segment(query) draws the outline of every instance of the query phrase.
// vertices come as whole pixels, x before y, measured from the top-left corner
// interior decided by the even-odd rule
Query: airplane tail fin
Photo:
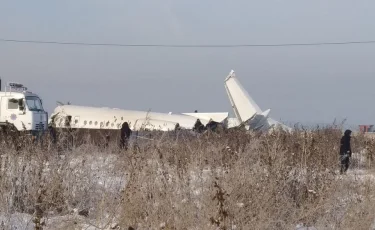
[[[260,108],[250,96],[246,90],[242,86],[236,77],[233,69],[229,74],[225,80],[225,87],[230,101],[235,114],[237,118],[241,123],[246,122],[251,119],[258,114],[261,115],[262,111]]]
[[[236,116],[235,123],[232,124],[232,126],[237,126],[240,124],[245,124],[246,129],[250,130],[265,130],[274,127],[279,127],[290,132],[291,128],[281,123],[269,118],[270,109],[263,112],[260,108],[250,96],[246,90],[242,86],[239,81],[236,77],[233,69],[229,74],[225,80],[225,87],[231,104],[233,109]]]

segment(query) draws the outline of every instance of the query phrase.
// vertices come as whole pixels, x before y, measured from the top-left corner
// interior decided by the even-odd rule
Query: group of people
[[[218,127],[219,123],[214,121],[211,119],[206,125],[205,127],[202,122],[201,123],[200,119],[197,119],[197,120],[193,128],[193,131],[195,131],[199,133],[201,133],[206,130],[211,130],[213,131]]]
[[[120,148],[125,149],[127,149],[128,144],[132,131],[129,126],[128,122],[124,122],[121,128],[120,137]],[[206,130],[215,130],[217,127],[219,123],[215,122],[216,121],[210,120],[206,125],[206,127],[200,120],[198,118],[193,128],[193,131],[200,133],[201,133]],[[175,127],[175,131],[180,130],[181,128],[178,122]]]
[[[352,131],[350,130],[346,130],[343,135],[340,142],[340,149],[339,153],[340,157],[340,165],[341,163],[340,172],[341,174],[345,173],[348,169],[349,168],[350,160],[352,156],[351,141],[351,135]],[[124,149],[128,149],[128,144],[132,131],[129,126],[128,122],[124,122],[121,128],[120,137],[120,148]],[[217,124],[217,123],[213,122],[209,122],[206,126],[203,125],[199,119],[198,118],[194,126],[193,130],[200,133],[201,132],[207,129],[212,129],[216,128]],[[177,123],[176,128],[177,129],[181,128],[180,127]]]
[[[339,153],[340,157],[340,165],[341,163],[340,172],[341,174],[345,173],[349,168],[350,160],[352,156],[351,141],[351,136],[352,130],[346,130],[343,135],[340,142],[340,149]],[[129,141],[132,131],[129,126],[128,122],[124,122],[122,125],[120,135],[120,148],[127,149]],[[219,124],[211,120],[205,127],[198,118],[193,128],[193,130],[199,133],[203,132],[205,130],[215,130]],[[50,134],[54,143],[56,143],[56,131],[51,125],[49,128]],[[176,125],[176,130],[179,130],[180,128],[179,124]]]

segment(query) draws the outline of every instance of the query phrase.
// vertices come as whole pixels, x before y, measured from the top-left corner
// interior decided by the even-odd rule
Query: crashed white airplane
[[[224,122],[228,118],[228,113],[201,113],[173,114],[139,111],[92,107],[69,105],[59,105],[51,116],[51,118],[54,117],[54,123],[57,128],[66,128],[68,127],[78,129],[120,129],[124,122],[128,122],[131,129],[135,131],[142,130],[158,130],[163,131],[174,130],[177,124],[181,129],[192,129],[198,118],[204,126],[211,120],[220,123]]]
[[[104,129],[111,130],[120,129],[124,122],[128,122],[131,129],[135,131],[142,130],[155,130],[166,131],[173,130],[178,126],[183,129],[193,129],[198,118],[204,126],[211,121],[223,124],[228,128],[238,127],[243,124],[249,130],[265,130],[278,125],[288,131],[290,128],[280,123],[268,118],[269,110],[262,112],[258,106],[243,88],[235,76],[233,70],[225,80],[225,86],[231,103],[236,116],[236,118],[228,118],[229,113],[225,112],[221,113],[194,113],[172,114],[128,110],[92,107],[69,105],[59,105],[51,116],[52,117],[56,128],[92,129]]]
[[[228,128],[237,127],[241,125],[245,126],[247,130],[268,130],[272,128],[279,127],[287,131],[291,131],[291,128],[270,118],[269,119],[270,109],[263,111],[260,108],[250,96],[246,90],[242,86],[236,77],[234,71],[232,70],[225,80],[225,87],[236,118],[228,118]]]

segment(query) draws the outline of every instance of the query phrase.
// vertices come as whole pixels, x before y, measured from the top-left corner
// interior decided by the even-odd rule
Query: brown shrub
[[[59,142],[54,147],[46,138],[42,145],[33,145],[28,137],[20,137],[17,147],[2,141],[0,172],[0,214],[9,218],[15,213],[27,213],[34,217],[34,222],[48,229],[63,229],[78,225],[106,229],[117,226],[123,229],[206,229],[291,229],[300,223],[325,229],[369,229],[374,220],[375,195],[370,174],[357,175],[354,170],[361,169],[371,171],[371,163],[357,168],[351,168],[349,174],[344,176],[338,175],[338,148],[341,132],[334,128],[327,127],[311,131],[299,130],[292,133],[276,132],[268,134],[250,133],[234,130],[205,134],[196,136],[184,131],[167,133],[153,132],[150,137],[154,140],[138,139],[127,151],[118,149],[115,135],[108,146],[100,145],[98,135],[95,141],[87,136],[78,137],[64,132],[59,132]],[[373,141],[359,135],[352,140],[355,151],[354,158],[361,156],[359,152],[372,146]],[[10,222],[2,221],[9,226]]]

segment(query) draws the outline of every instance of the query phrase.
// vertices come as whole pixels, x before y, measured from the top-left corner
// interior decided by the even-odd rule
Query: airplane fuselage
[[[154,130],[159,130],[163,131],[174,130],[177,124],[177,122],[182,129],[192,129],[197,120],[196,117],[180,114],[172,114],[152,112],[128,110],[80,106],[70,105],[62,105],[57,107],[51,117],[55,116],[54,121],[56,128],[64,128],[68,127],[82,129],[120,129],[124,122],[128,122],[132,130],[139,130],[143,129]],[[203,125],[206,125],[209,121],[204,119],[200,119]]]

